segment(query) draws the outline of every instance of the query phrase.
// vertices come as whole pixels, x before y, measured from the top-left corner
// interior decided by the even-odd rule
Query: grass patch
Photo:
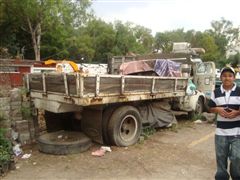
[[[141,135],[145,138],[143,139],[147,139],[148,138],[156,132],[156,129],[152,127],[145,127],[147,128],[143,128],[142,134]]]
[[[191,119],[191,121],[202,120],[206,119],[204,118],[205,117],[201,115],[203,114],[197,114],[193,115],[193,117]]]

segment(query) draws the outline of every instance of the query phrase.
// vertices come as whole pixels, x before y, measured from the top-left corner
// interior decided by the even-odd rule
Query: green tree
[[[157,32],[155,36],[155,41],[154,45],[155,49],[160,50],[163,52],[170,52],[172,50],[172,46],[173,42],[182,42],[186,41],[185,38],[186,33],[185,35],[184,29],[179,29],[171,31],[166,31],[162,33],[163,32]]]
[[[236,66],[240,64],[240,53],[237,53],[237,54],[229,56],[229,59],[228,57],[227,62],[231,64],[233,67],[238,67]]]
[[[219,58],[219,54],[218,47],[215,43],[215,41],[213,37],[207,33],[202,33],[199,39],[199,46],[205,49],[206,51],[207,52],[203,55],[202,56],[203,60],[208,61],[215,61]]]
[[[237,28],[233,27],[233,23],[230,21],[223,18],[220,19],[222,20],[216,21],[212,21],[211,23],[212,29],[209,30],[209,32],[215,39],[215,41],[217,45],[222,56],[225,56],[227,50],[233,50],[239,45],[240,41],[239,32],[239,28]]]
[[[169,36],[165,33],[158,32],[157,34],[156,32],[154,46],[156,50],[160,50],[164,52],[167,52],[171,50],[172,44],[172,43]]]
[[[88,34],[91,38],[92,43],[92,47],[90,48],[93,48],[95,52],[93,57],[93,61],[98,62],[107,62],[108,57],[111,56],[111,53],[114,46],[115,36],[116,34],[111,23],[107,23],[99,19],[94,19],[88,23],[84,31],[86,32],[83,34]]]
[[[114,28],[116,32],[114,48],[113,49],[113,53],[116,55],[126,55],[130,50],[131,52],[132,48],[136,42],[136,38],[134,36],[132,29],[129,27],[133,24],[129,23],[130,22],[124,24],[120,21],[116,21],[114,24]]]
[[[137,53],[143,54],[152,52],[153,48],[153,40],[154,40],[152,35],[151,34],[151,30],[142,26],[138,25],[136,25],[133,29],[134,35],[136,39],[136,43],[137,42],[134,50],[133,51]]]
[[[51,28],[60,27],[77,27],[83,24],[87,18],[88,14],[86,10],[90,5],[90,1],[86,0],[80,0],[82,1],[74,0],[50,0],[46,1],[42,0],[22,0],[20,4],[18,0],[10,0],[12,1],[4,0],[0,0],[0,3],[4,4],[4,5],[9,11],[5,11],[6,15],[18,17],[20,27],[31,35],[32,44],[36,60],[39,61],[40,59],[41,41],[42,35],[46,32],[51,31]]]

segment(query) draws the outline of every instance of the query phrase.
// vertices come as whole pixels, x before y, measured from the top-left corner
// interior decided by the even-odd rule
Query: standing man
[[[239,111],[240,103],[240,87],[237,87],[234,82],[235,78],[235,72],[233,68],[229,67],[224,67],[221,72],[220,77],[222,84],[219,88],[215,89],[213,93],[209,102],[209,111],[213,113],[217,113],[217,124],[215,138],[215,146],[217,167],[217,171],[215,175],[215,180],[229,180],[228,165],[228,160],[230,160],[230,175],[233,180],[240,180],[240,109]]]

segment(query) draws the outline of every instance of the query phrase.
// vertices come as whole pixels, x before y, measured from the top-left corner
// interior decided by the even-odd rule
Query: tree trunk
[[[39,21],[34,29],[32,26],[33,26],[29,18],[27,19],[28,23],[28,24],[30,31],[32,39],[33,47],[35,56],[35,60],[38,61],[40,61],[40,51],[41,35],[41,24]]]
[[[37,53],[35,57],[36,57],[36,61],[40,61],[40,47],[41,43],[40,45],[41,41],[41,25],[39,22],[36,28],[36,44],[37,48],[36,46],[37,50],[36,51]]]

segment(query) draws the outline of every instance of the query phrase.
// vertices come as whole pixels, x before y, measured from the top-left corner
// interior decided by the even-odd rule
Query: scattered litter
[[[21,167],[17,166],[16,165],[16,169],[19,169]]]
[[[93,156],[95,156],[99,157],[104,156],[104,155],[106,151],[100,148],[100,149],[93,152],[92,153]]]
[[[101,146],[101,149],[105,150],[107,152],[112,152],[111,148],[106,146]]]
[[[19,144],[15,144],[17,145],[13,146],[13,151],[15,155],[16,156],[20,156],[18,155],[22,154],[22,149],[19,147],[22,145]]]
[[[22,157],[22,159],[27,159],[31,157],[31,154],[24,154]]]
[[[112,152],[111,148],[106,146],[102,146],[101,148],[93,152],[92,153],[93,156],[95,156],[99,157],[104,156],[106,152]]]
[[[33,161],[33,165],[36,165],[38,163],[34,162]]]
[[[58,135],[58,139],[62,139],[63,137],[63,135]]]
[[[13,140],[17,140],[18,136],[19,136],[18,132],[17,132],[12,129],[11,131],[11,135]]]
[[[199,119],[195,121],[194,122],[194,123],[199,124],[203,123],[201,122],[203,121]]]
[[[174,124],[170,123],[165,127],[169,128],[173,126],[172,125]]]

